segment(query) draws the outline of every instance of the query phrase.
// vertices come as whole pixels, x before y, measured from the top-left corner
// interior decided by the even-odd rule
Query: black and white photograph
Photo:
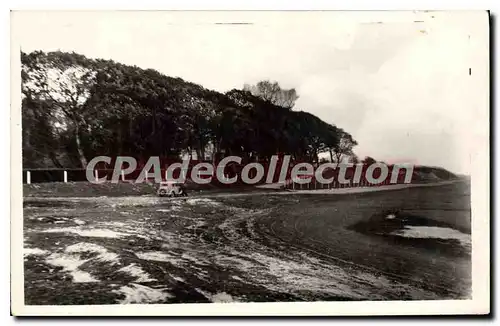
[[[11,11],[11,194],[12,311],[14,315],[74,314],[97,315],[268,315],[489,314],[489,104],[489,12],[485,11],[421,11]]]

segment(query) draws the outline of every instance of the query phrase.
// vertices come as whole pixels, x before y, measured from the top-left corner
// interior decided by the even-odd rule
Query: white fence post
[[[94,170],[94,176],[96,183],[98,180],[98,171],[96,170]]]
[[[64,183],[67,183],[68,181],[67,175],[67,171],[64,171],[63,176],[64,174],[63,179],[64,177]]]
[[[122,181],[125,181],[125,177],[124,170],[121,170],[121,175]]]
[[[27,171],[26,180],[27,180],[27,184],[31,184],[31,175],[30,171]]]

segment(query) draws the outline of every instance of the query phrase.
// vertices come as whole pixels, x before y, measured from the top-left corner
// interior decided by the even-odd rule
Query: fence
[[[380,183],[371,183],[365,178],[366,172],[366,167],[362,169],[361,177],[358,182],[354,182],[354,168],[347,168],[345,172],[345,178],[350,182],[346,183],[338,182],[339,171],[335,170],[325,170],[322,176],[326,179],[333,178],[332,182],[327,184],[321,183],[312,174],[310,182],[303,184],[291,181],[291,171],[294,165],[290,165],[287,171],[285,182],[283,188],[287,189],[298,190],[330,189],[335,188],[369,187],[374,186],[389,185],[392,170],[389,171],[389,178]],[[34,183],[57,182],[76,182],[87,181],[86,169],[25,169],[23,172],[23,183],[29,184]],[[127,174],[122,171],[119,172],[119,182],[134,182],[144,173],[142,176],[148,182],[154,181],[154,172],[144,172],[139,168],[132,172]],[[92,175],[94,180],[101,179],[111,180],[114,170],[107,168],[94,169]],[[241,180],[241,169],[236,169],[232,168],[224,172],[225,179],[237,176],[237,181],[235,185],[239,185],[243,184]],[[278,164],[271,179],[274,183],[278,183],[281,172],[281,168]],[[212,178],[211,185],[222,187],[229,187],[216,178]],[[265,172],[263,179],[256,184],[261,184],[265,183],[269,169],[268,165],[263,164]],[[403,183],[405,175],[401,170],[395,183]],[[194,164],[191,164],[186,172],[185,179],[189,180]],[[173,175],[174,178],[178,178],[182,172],[180,169],[175,169]],[[162,180],[166,180],[166,169],[161,169]],[[249,177],[253,178],[257,172],[252,169],[249,173]],[[377,178],[380,176],[380,172],[374,172],[372,177]],[[210,176],[197,175],[201,178],[207,178]]]
[[[334,189],[350,188],[361,187],[372,187],[395,184],[390,182],[390,178],[380,183],[371,183],[365,179],[360,179],[359,182],[355,182],[349,179],[347,183],[341,183],[335,180],[331,182],[327,183],[322,183],[317,181],[313,176],[309,182],[304,184],[295,182],[291,179],[287,179],[283,185],[283,189],[296,190],[311,190]],[[396,182],[396,184],[404,183],[399,179]]]
[[[65,182],[63,183],[89,181],[86,174],[88,170],[82,169],[25,169],[23,172],[23,183],[29,184],[34,183]],[[138,169],[126,175],[123,170],[119,172],[118,180],[121,182],[134,182],[139,178],[141,173],[143,173],[142,177],[147,181],[154,181],[154,171],[146,172]],[[111,180],[114,170],[110,169],[95,169],[92,173],[92,180],[102,179]],[[191,172],[189,169],[188,173],[182,172],[173,173],[173,178],[178,178],[181,173],[185,173],[184,177],[188,179]],[[166,170],[161,168],[161,174],[162,180],[166,180]],[[230,174],[224,174],[225,182],[230,178]],[[206,176],[199,172],[198,177],[204,179]],[[250,172],[250,177],[254,176],[256,172]]]

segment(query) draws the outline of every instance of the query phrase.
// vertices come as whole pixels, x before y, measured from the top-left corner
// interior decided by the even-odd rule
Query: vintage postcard
[[[489,14],[485,11],[15,11],[11,12],[11,107],[12,151],[11,174],[11,268],[12,314],[19,316],[60,315],[265,316],[307,315],[318,316],[485,314],[490,313],[489,108]]]

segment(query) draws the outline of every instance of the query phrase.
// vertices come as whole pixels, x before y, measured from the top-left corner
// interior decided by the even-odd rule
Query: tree
[[[52,165],[56,167],[62,167],[61,159],[57,154],[64,146],[65,137],[53,126],[53,120],[50,114],[50,108],[46,102],[37,100],[30,97],[25,96],[22,101],[22,143],[23,149],[22,154],[23,162],[23,166],[29,166],[37,168]]]
[[[179,159],[181,153],[197,153],[199,158],[205,157],[205,152],[210,153],[214,161],[229,155],[240,155],[244,162],[269,159],[276,154],[291,154],[294,160],[317,161],[320,153],[336,150],[348,153],[342,145],[346,142],[354,147],[355,142],[349,134],[307,112],[289,110],[297,96],[290,96],[290,103],[281,102],[278,95],[271,96],[266,87],[261,87],[263,96],[255,96],[244,90],[232,90],[224,94],[206,89],[199,85],[176,78],[166,76],[155,70],[124,65],[110,60],[92,59],[73,53],[53,52],[45,53],[39,51],[22,55],[23,125],[23,162],[26,167],[85,167],[88,158],[100,155],[126,155],[133,156],[140,161],[146,161],[151,155],[172,159]],[[276,83],[269,89],[287,94]]]
[[[338,129],[339,140],[330,150],[330,157],[332,162],[341,162],[344,156],[348,156],[353,155],[353,149],[357,144],[357,143],[350,134],[341,129]]]
[[[367,165],[371,165],[375,163],[377,163],[377,161],[373,158],[369,156],[366,156],[362,161],[363,164]]]
[[[358,164],[359,163],[359,159],[357,155],[356,154],[352,154],[349,159],[349,163],[356,164]]]
[[[22,54],[21,58],[22,64],[22,91],[25,97],[32,99],[41,100],[51,104],[57,109],[52,112],[52,118],[55,124],[60,128],[69,132],[73,135],[75,142],[75,147],[82,167],[85,168],[87,164],[87,160],[82,147],[81,136],[82,129],[87,123],[87,119],[93,115],[90,111],[86,111],[84,105],[90,93],[90,90],[95,82],[95,72],[82,64],[85,62],[84,57],[75,55],[67,55],[60,53],[54,53],[46,56],[43,52],[38,51],[28,55]]]
[[[243,90],[250,92],[253,95],[259,97],[276,105],[290,109],[294,106],[296,101],[299,97],[295,89],[294,88],[288,89],[282,89],[277,82],[272,82],[268,80],[258,82],[256,85],[245,84]]]

